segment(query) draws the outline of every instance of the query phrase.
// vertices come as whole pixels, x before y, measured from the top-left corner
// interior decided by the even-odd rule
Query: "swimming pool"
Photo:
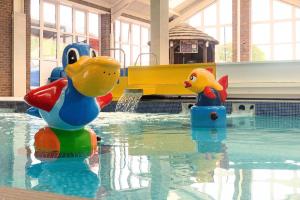
[[[34,135],[38,130],[46,125],[43,121],[23,114],[9,113],[0,113],[0,186],[23,188],[30,190],[44,191],[67,195],[91,198],[116,199],[222,199],[300,199],[300,118],[294,117],[277,117],[229,116],[227,129],[191,129],[189,123],[190,119],[188,114],[169,115],[163,114],[101,113],[99,118],[89,126],[102,138],[99,155],[94,155],[88,158],[74,157],[41,162],[34,157],[33,139]]]

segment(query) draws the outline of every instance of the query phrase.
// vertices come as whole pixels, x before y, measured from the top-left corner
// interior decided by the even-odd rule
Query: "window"
[[[125,20],[116,20],[114,24],[114,34],[115,48],[120,48],[124,50],[125,54],[125,66],[127,67],[131,65],[134,65],[136,60],[138,59],[137,65],[149,65],[150,59],[148,54],[141,54],[144,53],[149,53],[150,49],[148,45],[149,39],[149,28],[143,24],[129,22]],[[124,64],[124,57],[123,53],[118,50],[114,50],[114,58]]]
[[[213,37],[219,41],[219,45],[216,46],[216,62],[232,62],[232,0],[217,0],[217,1],[196,14],[187,20],[187,23],[196,28]]]
[[[72,8],[68,6],[62,5],[60,5],[60,29],[63,33],[64,32],[72,33]]]
[[[89,13],[89,32],[90,36],[98,37],[99,33],[98,15],[93,13]]]
[[[56,32],[48,31],[44,30],[43,32],[42,49],[42,57],[46,59],[47,60],[55,60],[56,58],[56,48],[57,34]]]
[[[44,13],[43,17],[44,21],[44,26],[47,27],[51,28],[55,28],[56,24],[56,9],[55,4],[45,2],[43,8],[44,12],[42,13]]]
[[[270,42],[270,31],[271,27],[270,24],[266,23],[261,23],[263,24],[253,24],[252,29],[252,42],[256,44],[269,44]]]
[[[292,19],[292,6],[289,5],[285,3],[278,0],[274,0],[276,1],[273,1],[273,12],[274,18],[275,20],[286,19]]]
[[[97,14],[93,13],[88,13],[88,17],[89,23],[88,22],[89,36],[89,40],[88,42],[91,46],[93,48],[97,51],[101,50],[100,49],[99,31],[99,16]]]
[[[31,58],[36,59],[40,58],[39,57],[40,49],[40,30],[38,29],[32,28],[31,31]]]
[[[204,26],[216,25],[217,21],[217,4],[213,4],[211,5],[205,9],[203,10]]]
[[[298,9],[279,0],[252,0],[252,58],[253,61],[280,60],[290,60],[299,59],[297,48],[297,44],[299,37],[300,32],[297,27],[298,26],[297,11]]]
[[[75,27],[76,33],[83,34],[85,33],[85,13],[81,11],[77,10],[75,12]]]
[[[37,87],[45,84],[50,73],[53,67],[61,66],[62,60],[62,54],[65,46],[73,42],[87,42],[95,49],[99,51],[100,41],[99,37],[100,37],[99,15],[95,9],[91,8],[91,10],[80,10],[74,5],[70,4],[64,4],[59,1],[41,0],[31,0],[31,87]]]
[[[64,48],[69,44],[71,44],[73,40],[73,36],[68,34],[61,34],[59,40],[59,50],[58,55],[62,55],[63,53]]]
[[[253,0],[251,1],[252,7],[252,20],[253,22],[266,21],[270,20],[270,1],[268,0]]]
[[[31,13],[31,21],[32,25],[36,25],[38,26],[40,22],[40,13],[39,0],[31,0],[31,9],[30,7],[31,11],[30,9]]]
[[[39,66],[40,40],[40,30],[38,29],[32,29],[31,32],[31,68],[30,85],[36,87],[38,87],[40,82],[40,78],[39,71],[40,71]]]
[[[296,18],[299,19],[300,19],[300,8],[296,8]]]

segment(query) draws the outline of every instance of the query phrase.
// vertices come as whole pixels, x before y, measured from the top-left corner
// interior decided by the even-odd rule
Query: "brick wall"
[[[250,55],[251,57],[251,0],[241,0],[240,3],[240,61],[249,61],[251,60]]]
[[[109,14],[101,14],[101,42],[100,40],[101,46],[101,55],[108,56],[110,56],[110,51],[106,49],[110,48],[110,44],[111,26],[111,15]]]
[[[233,62],[237,62],[238,60],[238,41],[237,43],[238,37],[238,29],[237,31],[238,23],[238,3],[237,1],[239,0],[232,0],[232,60]]]
[[[233,51],[233,62],[242,61],[250,61],[251,59],[251,0],[240,0],[240,35],[238,35],[238,30],[237,32],[238,24],[238,13],[239,9],[237,4],[238,0],[233,0],[232,3],[232,33],[233,41],[232,45]],[[238,51],[239,50],[240,56],[240,60],[238,60]],[[240,37],[240,45],[238,42],[238,37]]]
[[[13,1],[11,0],[0,0],[0,55],[0,96],[11,96],[12,94],[12,19],[13,5]]]

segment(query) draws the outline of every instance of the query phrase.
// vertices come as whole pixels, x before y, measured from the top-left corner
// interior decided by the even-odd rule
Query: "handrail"
[[[122,52],[123,54],[123,59],[124,61],[123,66],[124,72],[126,69],[126,54],[124,50],[125,49],[119,48],[107,48],[104,50],[110,50],[114,51],[118,50]]]
[[[155,58],[156,66],[158,63],[157,55],[152,52],[148,52],[150,53],[140,53],[137,58],[135,62],[134,66],[136,66],[139,58],[143,55],[147,55],[148,54],[154,56]]]

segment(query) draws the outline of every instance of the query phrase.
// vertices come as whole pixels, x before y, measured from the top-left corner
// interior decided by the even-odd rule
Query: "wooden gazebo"
[[[169,30],[169,44],[170,64],[175,64],[196,63],[200,63],[215,62],[215,46],[219,43],[217,40],[201,31],[196,29],[189,25],[184,23],[174,27]]]

